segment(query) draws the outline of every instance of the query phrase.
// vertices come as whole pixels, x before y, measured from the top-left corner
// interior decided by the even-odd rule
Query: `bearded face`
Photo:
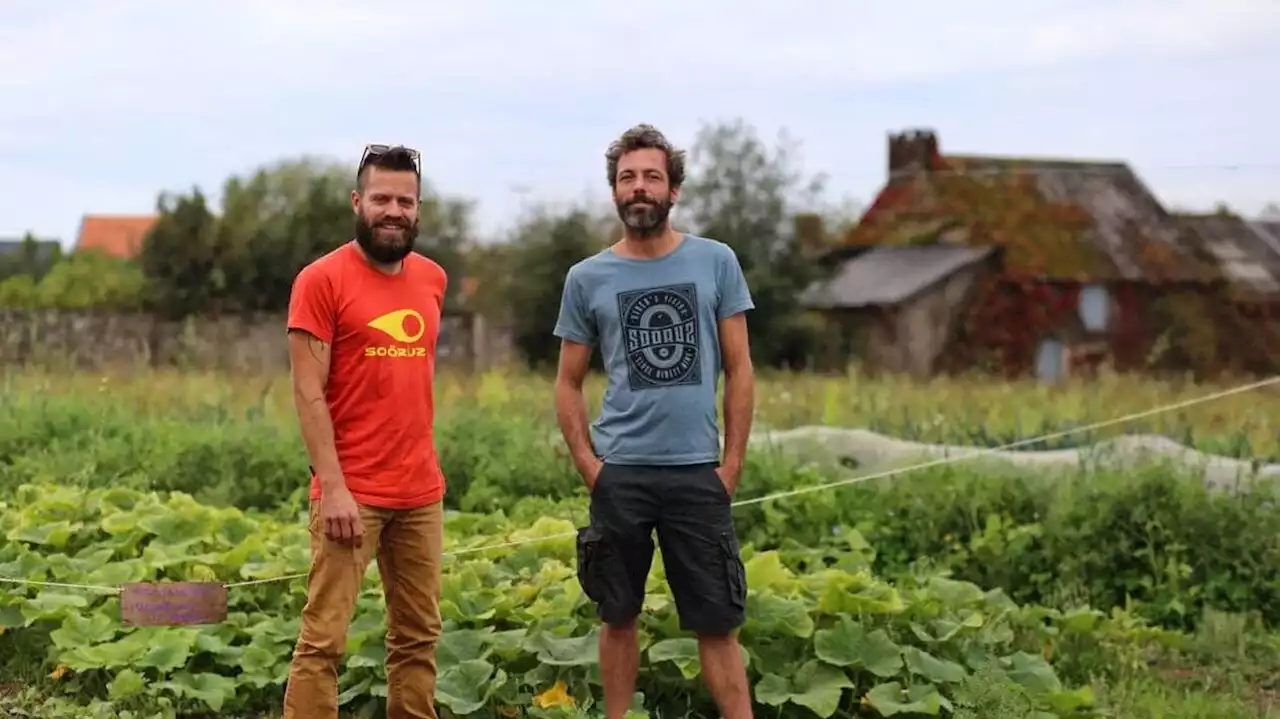
[[[381,216],[363,211],[356,216],[355,229],[355,237],[358,244],[371,259],[382,264],[393,264],[400,261],[413,250],[419,231],[419,223],[417,218]]]
[[[645,240],[661,236],[665,230],[670,212],[678,197],[678,190],[672,188],[667,171],[667,156],[663,151],[653,148],[642,148],[625,153],[619,157],[614,177],[614,200],[618,215],[632,238]]]
[[[637,238],[650,238],[661,234],[669,215],[672,205],[669,195],[659,198],[653,197],[644,190],[638,190],[628,195],[615,197],[615,202],[620,220]]]
[[[407,256],[414,248],[419,231],[418,202],[419,187],[416,175],[412,172],[394,171],[372,168],[365,179],[363,189],[354,197],[355,221],[355,237],[358,244],[370,259],[381,264],[395,264]]]

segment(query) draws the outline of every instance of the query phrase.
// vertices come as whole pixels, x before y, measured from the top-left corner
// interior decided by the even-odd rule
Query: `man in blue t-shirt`
[[[562,341],[555,402],[562,434],[590,494],[590,525],[578,533],[578,577],[604,623],[599,649],[607,719],[622,719],[633,698],[638,662],[636,625],[654,552],[652,534],[656,528],[665,570],[683,628],[698,635],[703,676],[724,718],[743,719],[751,716],[751,701],[736,631],[745,620],[746,582],[730,507],[743,463],[752,416],[754,384],[744,312],[755,307],[735,253],[724,243],[672,230],[667,218],[684,179],[684,157],[652,126],[640,125],[624,133],[606,152],[608,177],[625,230],[623,240],[573,266],[567,274],[555,333]],[[594,348],[601,350],[609,380],[600,416],[589,428],[582,386]],[[716,406],[718,377],[724,369],[725,448],[722,460]]]

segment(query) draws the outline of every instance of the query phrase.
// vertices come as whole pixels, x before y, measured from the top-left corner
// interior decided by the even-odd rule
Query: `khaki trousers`
[[[361,506],[360,513],[365,533],[360,549],[327,540],[318,500],[311,503],[309,528],[312,560],[299,638],[293,657],[284,700],[284,719],[339,719],[337,702],[339,665],[346,648],[347,634],[363,579],[371,558],[376,554],[383,586],[387,612],[386,669],[388,683],[387,719],[437,719],[434,701],[437,672],[435,649],[442,626],[439,605],[443,527],[443,502],[411,510],[392,510]]]

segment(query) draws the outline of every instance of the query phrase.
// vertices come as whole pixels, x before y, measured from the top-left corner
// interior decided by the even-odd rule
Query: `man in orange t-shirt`
[[[284,719],[337,719],[338,670],[360,586],[369,562],[376,554],[387,605],[388,719],[435,719],[436,643],[441,631],[439,603],[445,482],[435,452],[433,385],[437,339],[447,278],[440,265],[412,251],[417,234],[421,179],[418,153],[401,147],[369,146],[361,162],[352,201],[356,217],[356,239],[304,266],[295,279],[288,314],[288,341],[295,399],[303,438],[312,463],[310,525],[312,563],[300,630],[284,699]]]

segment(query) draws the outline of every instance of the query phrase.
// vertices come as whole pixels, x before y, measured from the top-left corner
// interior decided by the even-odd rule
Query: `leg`
[[[598,615],[604,623],[599,642],[599,656],[607,719],[623,719],[634,695],[639,656],[635,622],[642,608],[645,584],[651,567],[653,548],[652,534],[659,504],[653,492],[645,469],[627,466],[606,465],[601,471],[591,495],[591,525],[578,532],[578,577],[585,594],[595,603]]]
[[[736,632],[745,620],[746,581],[737,538],[731,515],[730,499],[712,464],[668,470],[662,481],[663,513],[658,525],[658,535],[666,573],[683,629],[697,633],[703,677],[725,719],[749,719],[752,715],[749,688]]]
[[[388,614],[388,630],[386,638],[388,690],[387,719],[437,719],[434,701],[437,673],[435,649],[442,627],[439,603],[443,533],[443,509],[441,501],[425,507],[396,513],[384,533],[378,563],[383,582]]]
[[[325,537],[319,501],[311,503],[309,528],[312,561],[307,584],[308,599],[303,610],[300,634],[294,654],[286,687],[284,703],[284,719],[338,719],[337,697],[339,664],[346,647],[347,632],[368,563],[378,548],[378,540],[385,513],[376,509],[361,506],[360,515],[365,531],[362,547],[356,548],[333,542]]]

